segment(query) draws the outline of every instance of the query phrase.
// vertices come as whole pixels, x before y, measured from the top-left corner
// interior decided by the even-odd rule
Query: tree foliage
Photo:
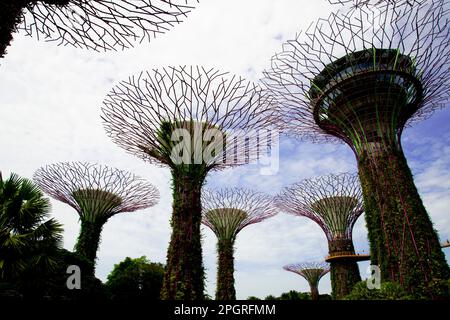
[[[412,298],[408,294],[398,283],[394,282],[386,282],[382,283],[380,289],[369,289],[367,285],[366,281],[359,281],[354,287],[351,293],[345,297],[346,300],[407,300]]]
[[[114,266],[114,268],[108,276],[106,285],[113,300],[130,301],[140,301],[155,300],[159,298],[160,292],[162,285],[164,274],[164,266],[160,263],[152,263],[144,256],[138,258],[134,258],[127,257],[122,261]]]

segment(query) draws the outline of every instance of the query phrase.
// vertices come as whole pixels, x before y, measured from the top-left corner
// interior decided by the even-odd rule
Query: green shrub
[[[386,282],[382,283],[380,289],[368,289],[366,281],[361,281],[356,284],[350,294],[345,297],[346,300],[408,300],[412,298],[407,293],[398,283],[392,282]]]

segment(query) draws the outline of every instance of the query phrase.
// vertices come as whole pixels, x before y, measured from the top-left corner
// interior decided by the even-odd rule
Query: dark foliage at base
[[[278,297],[277,297],[273,295],[269,295],[264,298],[264,300],[311,300],[311,294],[306,292],[300,292],[293,290],[291,290],[291,291],[283,293]],[[331,300],[331,296],[327,294],[323,294],[319,295],[319,300]],[[261,300],[261,299],[255,296],[251,296],[246,299],[249,300]]]
[[[441,281],[447,279],[450,275],[450,271],[441,248],[440,243],[435,230],[414,183],[413,177],[402,151],[392,147],[391,150],[379,152],[376,158],[364,154],[359,157],[359,174],[364,195],[365,213],[371,248],[371,254],[372,264],[380,266],[382,279],[400,283],[408,292],[417,296],[427,296],[432,299],[440,298],[437,292],[428,290],[434,286],[434,279]]]

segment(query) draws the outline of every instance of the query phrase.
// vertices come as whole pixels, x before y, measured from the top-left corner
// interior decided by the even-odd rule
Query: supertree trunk
[[[218,260],[217,281],[216,300],[236,300],[236,293],[234,285],[234,250],[233,246],[235,241],[227,240],[219,240],[218,245]]]
[[[159,192],[154,186],[140,178],[128,172],[104,166],[77,162],[71,163],[59,163],[42,167],[35,172],[33,178],[42,190],[54,198],[69,205],[77,211],[81,225],[79,236],[74,250],[82,257],[89,261],[92,266],[85,272],[94,277],[96,258],[103,226],[109,218],[122,212],[131,212],[155,205],[159,198]]]
[[[294,264],[284,266],[283,268],[288,271],[295,273],[301,276],[307,280],[310,287],[311,297],[312,300],[318,300],[319,294],[318,286],[321,278],[330,271],[328,264],[324,263],[310,263],[306,263]]]
[[[350,293],[356,283],[362,280],[361,278],[357,262],[350,258],[356,254],[351,240],[335,240],[329,243],[329,252],[330,256],[344,254],[348,256],[341,259],[337,259],[330,262],[330,273],[332,289],[332,294],[334,299],[341,299]]]
[[[94,268],[97,256],[97,252],[100,242],[101,234],[104,223],[99,222],[85,221],[81,221],[81,227],[80,232],[74,249],[76,253],[85,258],[92,264],[92,269],[87,271],[89,273],[94,273]]]
[[[372,264],[380,265],[382,280],[398,281],[411,291],[422,291],[436,279],[444,280],[449,278],[450,272],[440,245],[438,237],[414,183],[412,175],[400,146],[373,151],[363,151],[358,157],[359,174],[363,192],[367,225],[371,249]],[[433,294],[430,288],[429,294]]]
[[[449,2],[445,0],[428,0],[423,1],[405,1],[411,5],[396,5],[399,1],[376,1],[384,4],[379,11],[365,5],[348,11],[332,13],[327,19],[319,19],[305,34],[304,40],[291,40],[283,46],[283,52],[274,56],[271,70],[266,75],[265,83],[277,95],[284,110],[281,126],[285,131],[317,141],[341,140],[348,144],[356,153],[360,178],[363,190],[372,261],[381,266],[382,281],[399,281],[404,288],[417,297],[436,298],[439,292],[428,287],[447,280],[450,272],[428,214],[425,209],[416,188],[401,147],[401,134],[404,128],[419,120],[426,118],[436,110],[449,103],[448,53],[449,41]]]
[[[36,4],[40,2],[48,5],[59,6],[69,5],[69,0],[4,0],[0,2],[0,58],[4,57],[6,50],[13,38],[13,34],[16,30],[20,23],[22,22],[23,12],[28,6]]]
[[[319,300],[319,292],[318,287],[310,284],[311,300],[315,301]]]
[[[173,208],[171,224],[172,230],[172,234],[167,255],[167,262],[163,285],[161,293],[161,298],[171,300],[177,299],[190,300],[198,300],[204,298],[204,271],[202,259],[201,237],[200,228],[202,216],[201,205],[201,190],[206,174],[202,165],[194,165],[186,166],[180,165],[188,170],[179,169],[181,168],[172,169],[173,189]]]

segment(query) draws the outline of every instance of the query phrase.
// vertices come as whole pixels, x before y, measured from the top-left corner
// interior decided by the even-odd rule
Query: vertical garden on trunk
[[[80,232],[75,247],[75,252],[90,262],[92,266],[88,273],[94,276],[95,264],[103,226],[112,216],[122,212],[131,212],[141,209],[147,208],[156,204],[159,198],[159,192],[153,185],[130,173],[116,169],[87,163],[74,162],[72,163],[58,163],[40,168],[36,172],[33,178],[42,190],[54,198],[71,206],[77,211],[81,224]]]

